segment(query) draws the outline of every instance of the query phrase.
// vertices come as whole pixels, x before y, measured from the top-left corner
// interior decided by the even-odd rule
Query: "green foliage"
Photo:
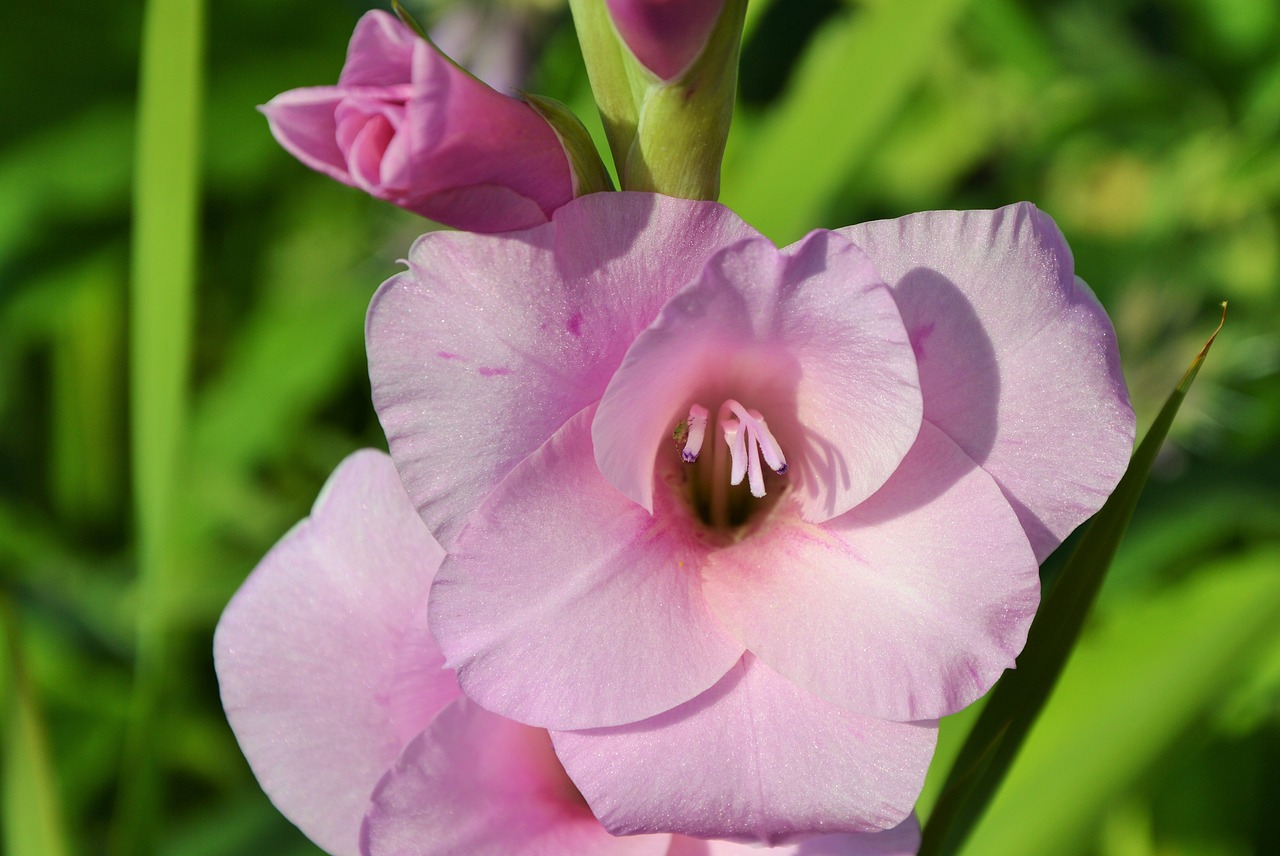
[[[63,834],[63,820],[45,733],[33,690],[24,667],[20,634],[12,608],[6,597],[0,600],[0,632],[4,646],[4,659],[0,663],[0,698],[6,699],[0,715],[0,738],[6,763],[0,776],[0,803],[5,821],[3,840],[6,852],[34,856],[65,856],[69,853]]]
[[[349,450],[384,443],[369,404],[362,330],[364,305],[427,224],[305,170],[276,147],[253,106],[290,87],[334,82],[358,9],[340,4],[230,0],[172,22],[175,70],[157,95],[150,53],[135,111],[142,24],[136,9],[73,1],[58,14],[19,3],[0,32],[0,71],[7,82],[0,153],[0,599],[10,603],[2,689],[5,852],[96,853],[129,826],[139,854],[316,853],[260,793],[221,715],[209,649],[219,610],[268,547],[307,511],[325,476]],[[1280,564],[1280,58],[1280,17],[1270,0],[1068,0],[1048,5],[1025,0],[751,0],[741,90],[723,174],[722,198],[775,238],[924,208],[991,207],[1028,197],[1055,217],[1072,243],[1078,268],[1114,317],[1140,425],[1149,425],[1219,300],[1232,300],[1232,320],[1174,423],[1080,644],[964,853],[1262,854],[1280,835],[1273,808],[1280,758],[1280,649],[1275,568]],[[530,34],[543,47],[528,88],[569,105],[604,144],[566,12],[540,1]],[[920,810],[926,817],[979,709],[949,719]],[[132,813],[120,814],[121,783],[149,768],[155,777]]]

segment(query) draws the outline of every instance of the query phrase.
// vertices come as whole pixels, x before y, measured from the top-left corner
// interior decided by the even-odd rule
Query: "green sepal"
[[[575,197],[597,192],[614,190],[612,181],[587,129],[571,110],[559,101],[543,96],[521,92],[522,99],[544,118],[556,133],[568,158],[573,178]]]
[[[617,35],[604,0],[568,0],[593,94],[600,114],[615,166],[623,164],[636,132],[638,117],[638,98],[633,90],[624,57],[630,54]]]
[[[1086,617],[1127,528],[1153,464],[1179,408],[1225,320],[1227,305],[1224,301],[1220,323],[1174,389],[1132,457],[1128,469],[1103,507],[1091,518],[1075,548],[1043,598],[1015,670],[1006,672],[997,684],[957,756],[924,830],[919,856],[949,856],[958,852],[990,802],[1056,683],[1080,633]]]
[[[748,0],[727,0],[701,52],[686,70],[672,80],[662,81],[635,58],[617,34],[603,0],[569,0],[594,95],[601,114],[622,189],[648,191],[692,199],[718,199],[722,159],[733,114],[741,38]]]
[[[394,13],[400,21],[424,39],[431,41],[426,31],[407,9],[397,0],[392,0],[392,8]]]
[[[733,114],[742,31],[747,0],[727,0],[708,42],[690,67],[671,81],[661,82],[627,52],[626,57],[634,79],[647,81],[640,103],[636,136],[618,173],[624,189],[653,191],[683,198],[717,200],[719,193],[721,166]]]

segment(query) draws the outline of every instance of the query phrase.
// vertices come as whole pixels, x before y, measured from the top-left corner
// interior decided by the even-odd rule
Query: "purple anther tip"
[[[780,467],[775,470],[776,473],[780,475],[787,473],[789,468],[785,461]]]
[[[685,463],[693,463],[697,461],[698,455],[687,451],[682,451],[682,458]]]

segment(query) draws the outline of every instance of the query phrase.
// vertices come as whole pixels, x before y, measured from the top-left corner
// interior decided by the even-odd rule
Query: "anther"
[[[757,410],[748,410],[735,400],[729,399],[722,404],[717,418],[730,451],[731,461],[730,484],[739,485],[746,476],[753,497],[761,498],[766,495],[760,459],[762,455],[766,464],[778,474],[784,474],[788,468],[780,446],[768,428],[763,416]]]
[[[687,463],[696,462],[700,453],[704,441],[709,411],[704,407],[696,403],[691,406],[687,419],[682,422],[684,436],[684,447],[682,451],[682,460]],[[681,429],[678,425],[676,437],[678,442]]]

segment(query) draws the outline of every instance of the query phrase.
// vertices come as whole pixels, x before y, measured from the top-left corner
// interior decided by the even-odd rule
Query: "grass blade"
[[[2,743],[4,760],[0,798],[4,852],[29,856],[67,856],[70,852],[66,842],[59,799],[42,722],[31,685],[23,668],[19,632],[7,594],[0,594],[0,632],[3,636],[4,661],[0,663],[0,698],[4,698]]]
[[[175,543],[190,361],[198,219],[204,10],[202,0],[148,0],[144,19],[135,159],[131,289],[130,371],[132,468],[138,552],[137,637],[134,695],[123,757],[119,799],[109,852],[122,855],[152,853],[157,812],[156,761],[151,739],[159,701],[166,651],[168,592],[177,567]]]

